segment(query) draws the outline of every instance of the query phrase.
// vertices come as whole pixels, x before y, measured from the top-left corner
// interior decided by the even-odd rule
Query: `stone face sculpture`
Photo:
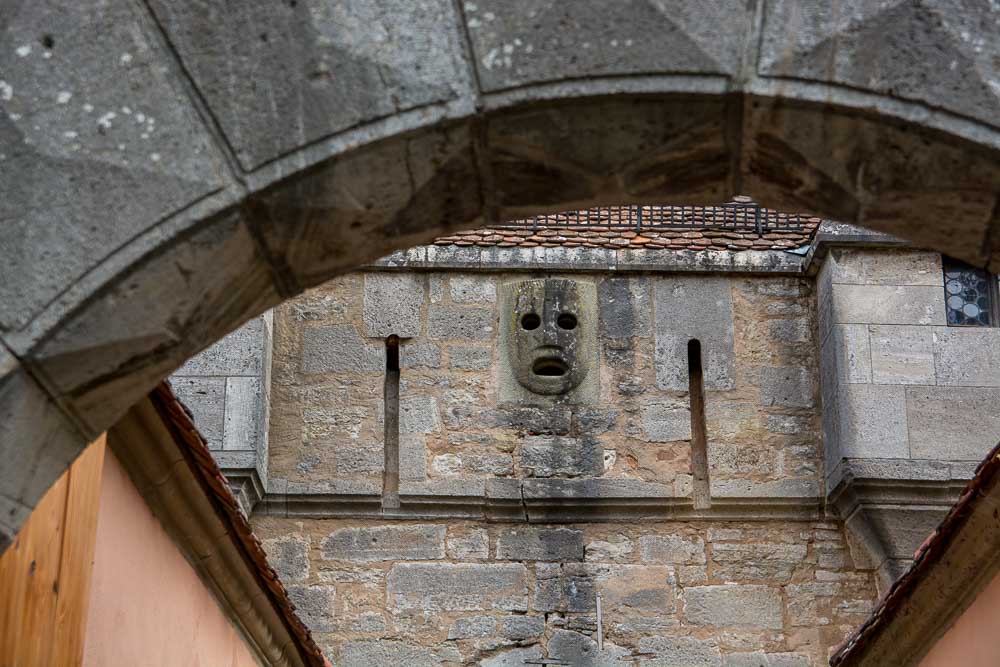
[[[566,279],[523,280],[507,284],[503,291],[501,319],[503,354],[507,361],[505,369],[521,389],[539,396],[554,397],[568,395],[582,385],[592,372],[596,377],[596,327],[597,323],[596,292],[594,284]],[[501,393],[508,393],[507,398],[516,398],[504,390],[504,383],[501,377]]]

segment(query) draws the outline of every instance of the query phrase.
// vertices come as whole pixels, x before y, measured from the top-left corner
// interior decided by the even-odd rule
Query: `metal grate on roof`
[[[493,226],[498,228],[535,230],[559,228],[588,229],[601,228],[611,230],[632,230],[638,232],[660,229],[674,229],[697,230],[702,229],[725,230],[761,236],[769,232],[800,231],[810,229],[815,226],[816,219],[808,214],[790,214],[762,207],[753,202],[734,201],[712,206],[666,205],[660,206],[645,205],[598,207],[581,210],[542,215]]]

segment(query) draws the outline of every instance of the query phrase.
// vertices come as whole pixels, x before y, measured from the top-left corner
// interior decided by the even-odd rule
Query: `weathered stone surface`
[[[641,406],[641,422],[645,439],[649,442],[670,442],[682,440],[691,440],[691,415],[688,407],[672,403],[646,403]]]
[[[0,342],[0,460],[3,464],[0,468],[0,550],[7,546],[42,496],[85,447],[87,440],[33,380]]]
[[[761,370],[760,390],[762,405],[795,408],[803,408],[810,407],[814,404],[813,391],[813,376],[809,369],[798,367],[766,367]]]
[[[499,609],[515,611],[527,609],[526,569],[522,564],[404,564],[395,564],[390,570],[387,579],[388,604],[390,609],[403,610],[409,609],[439,611],[472,611],[492,609]]]
[[[69,288],[104,260],[118,271],[140,257],[151,246],[131,243],[151,231],[159,222],[191,203],[221,190],[230,182],[222,156],[183,91],[183,82],[173,68],[162,66],[170,57],[146,26],[145,11],[124,0],[117,0],[94,7],[34,3],[8,7],[0,58],[0,102],[3,106],[0,136],[0,182],[5,184],[0,216],[5,221],[4,260],[0,265],[0,330],[18,330]],[[44,34],[54,38],[51,48],[41,42]]]
[[[718,7],[703,16],[674,11],[654,5],[628,5],[609,8],[600,2],[586,2],[569,6],[556,5],[535,10],[511,11],[509,6],[496,0],[474,3],[473,10],[467,10],[466,19],[473,47],[478,76],[485,90],[492,91],[534,83],[592,76],[606,76],[657,73],[695,73],[732,74],[739,65],[739,52],[734,45],[724,44],[711,37],[710,25],[745,24],[748,15],[744,7]],[[562,57],[565,26],[572,26],[577,42],[588,45],[575,60]],[[678,47],[665,54],[660,47],[665,38]]]
[[[651,307],[648,280],[644,278],[616,278],[604,279],[598,283],[598,299],[600,310],[600,330],[603,337],[618,339],[649,335],[651,327],[650,318]]]
[[[794,319],[777,319],[768,321],[768,335],[773,339],[791,343],[804,342],[810,339],[812,333],[811,322],[806,318],[796,318]]]
[[[366,273],[364,279],[363,318],[365,335],[369,337],[386,338],[393,334],[403,338],[418,336],[422,333],[421,307],[425,296],[425,281],[422,276],[413,274],[381,273]]]
[[[448,639],[463,639],[489,637],[496,633],[497,624],[495,618],[491,616],[471,616],[457,619],[450,627],[448,633]]]
[[[715,586],[689,587],[684,590],[684,615],[690,624],[745,629],[779,629],[783,628],[781,589],[766,586],[727,584]]]
[[[497,537],[496,558],[500,560],[583,561],[584,552],[583,535],[582,531],[564,528],[544,528],[524,527],[503,530]]]
[[[499,634],[507,639],[516,640],[523,640],[535,638],[541,636],[545,630],[545,617],[535,616],[515,615],[517,616],[508,616],[500,618],[499,629]]]
[[[401,482],[422,482],[427,480],[427,449],[424,435],[401,432],[399,444],[399,477]]]
[[[909,458],[909,442],[906,420],[905,387],[897,385],[851,385],[850,390],[842,394],[839,417],[842,421],[839,429],[841,454],[846,457]]]
[[[451,298],[454,303],[469,304],[496,303],[496,284],[491,277],[473,276],[455,276],[449,279]]]
[[[942,285],[942,272],[941,257],[940,253],[912,250],[834,248],[831,253],[832,282],[840,284],[867,285],[890,285],[894,286],[917,285],[938,287]]]
[[[832,291],[834,322],[839,323],[894,324],[909,325],[945,325],[944,292],[941,287],[917,286],[833,285]]]
[[[302,347],[301,370],[307,374],[317,374],[341,372],[385,372],[385,346],[368,342],[360,336],[354,326],[345,324],[324,326],[307,327],[302,330]]]
[[[308,536],[293,536],[286,538],[276,538],[261,541],[267,554],[268,561],[285,583],[305,581],[309,577],[310,567],[310,542]]]
[[[593,639],[582,634],[565,630],[555,630],[548,642],[549,657],[561,661],[565,664],[583,667],[623,667],[634,663],[628,659],[630,652],[627,648],[621,647],[605,641],[603,650],[599,650],[597,642]]]
[[[498,426],[506,426],[530,434],[539,435],[543,434],[564,435],[570,431],[571,423],[571,411],[563,406],[542,407],[512,406],[498,411],[496,422]]]
[[[937,385],[1000,387],[1000,330],[995,328],[934,327],[934,357]]]
[[[467,474],[478,475],[501,476],[512,474],[513,470],[513,457],[508,454],[486,451],[472,451],[459,454],[448,453],[435,456],[431,466],[437,474],[446,476],[469,475]]]
[[[654,279],[655,338],[656,382],[661,389],[687,390],[689,383],[687,361],[687,348],[689,340],[698,339],[701,344],[705,388],[709,390],[731,389],[734,384],[734,368],[732,283],[728,280],[709,277],[683,277]]]
[[[542,649],[536,645],[525,648],[518,648],[505,651],[479,662],[481,667],[528,667],[539,664],[543,658]]]
[[[870,326],[870,337],[872,368],[872,381],[876,384],[904,384],[931,385],[935,384],[935,364],[933,348],[934,328],[913,326]]]
[[[336,586],[314,585],[309,586],[297,585],[286,586],[290,600],[295,606],[296,613],[303,622],[311,631],[316,633],[331,632],[335,629],[334,610],[334,604],[336,593]]]
[[[342,667],[370,667],[376,665],[404,665],[416,667],[440,667],[444,661],[431,649],[412,642],[380,639],[346,642],[339,648],[340,658],[338,664]]]
[[[724,656],[724,667],[810,667],[810,661],[808,656],[800,653],[773,653],[767,654],[762,651],[746,652],[729,653]]]
[[[537,611],[588,612],[596,609],[597,582],[593,570],[575,567],[571,564],[563,566],[558,564],[540,564],[536,566],[536,578],[534,592],[532,598],[532,608]]]
[[[914,458],[980,461],[1000,439],[1000,388],[984,387],[906,387],[906,417],[908,429],[910,453]]]
[[[640,637],[639,652],[645,654],[651,654],[656,657],[643,660],[641,664],[645,667],[722,667],[723,663],[719,647],[716,641],[712,639],[707,640],[681,636],[660,637],[656,636]]]
[[[527,475],[533,477],[562,477],[597,476],[603,472],[603,447],[598,439],[590,437],[574,438],[559,436],[529,436],[522,440],[520,466],[526,470]]]
[[[205,437],[210,449],[219,450],[223,449],[223,442],[225,418],[226,377],[175,377],[172,381],[172,386],[176,395],[191,411],[200,433]]]
[[[796,569],[805,565],[807,549],[805,544],[746,543],[720,543],[714,545],[712,551],[712,561],[718,565],[715,570],[716,576],[728,581],[788,581]]]
[[[625,613],[630,610],[634,610],[658,614],[672,613],[675,607],[675,584],[672,570],[667,567],[636,565],[615,565],[597,572],[598,587],[602,595],[603,602],[609,612]]]
[[[264,315],[251,320],[236,330],[230,333],[211,346],[190,359],[173,374],[177,376],[259,376],[263,374],[266,355],[265,351],[270,345],[270,326],[266,324]]]
[[[456,346],[451,346],[449,354],[451,368],[466,370],[482,370],[489,368],[492,362],[493,349],[482,347]]]
[[[400,347],[400,357],[399,359],[400,367],[404,369],[417,368],[431,368],[435,369],[441,367],[441,351],[438,346],[426,341],[422,341],[404,340]]]
[[[451,100],[468,92],[467,70],[459,55],[459,31],[453,6],[440,0],[432,0],[417,7],[406,6],[394,12],[377,3],[356,3],[347,8],[326,3],[244,7],[235,15],[216,3],[183,8],[160,0],[152,7],[202,95],[207,101],[243,167],[249,170],[291,151],[357,125],[403,111]],[[293,118],[296,132],[280,132],[273,129],[287,124]],[[289,86],[291,80],[309,82],[302,86]],[[360,33],[370,34],[368,39],[356,39]],[[271,91],[263,97],[259,90]]]
[[[761,72],[766,75],[833,83],[878,94],[886,94],[923,102],[939,100],[942,107],[954,113],[995,123],[996,93],[989,89],[987,81],[976,70],[984,59],[997,52],[996,46],[980,51],[971,36],[971,17],[966,17],[950,31],[942,26],[942,14],[950,16],[951,12],[943,6],[924,7],[905,4],[879,8],[855,1],[844,7],[842,12],[818,12],[803,18],[794,2],[773,1],[768,4],[769,19],[762,34]],[[957,67],[955,81],[944,81],[920,73]],[[915,63],[914,47],[928,54]]]
[[[872,382],[872,354],[869,336],[869,326],[862,324],[833,324],[830,337],[824,340],[821,345],[828,349],[823,351],[824,367],[824,373],[823,382],[868,383]]]
[[[471,529],[467,532],[459,534],[449,534],[446,541],[446,549],[449,558],[460,560],[476,560],[489,558],[489,535],[485,529]]]
[[[428,433],[438,430],[441,424],[437,401],[433,396],[402,396],[399,403],[399,428],[401,434],[415,434]]]
[[[446,527],[442,525],[400,525],[365,528],[344,528],[336,530],[323,540],[321,547],[323,558],[329,560],[340,560],[360,562],[369,562],[399,560],[425,560],[442,559],[445,555],[445,535]]]
[[[643,562],[650,563],[661,563],[677,565],[688,564],[702,564],[706,562],[704,541],[699,537],[689,538],[678,535],[648,535],[640,538],[640,556]]]
[[[624,535],[613,535],[607,540],[597,540],[587,543],[585,547],[585,560],[589,562],[606,562],[629,561],[634,551],[634,543]]]
[[[494,317],[490,309],[479,307],[452,306],[430,305],[428,309],[428,334],[431,338],[441,339],[482,340],[489,338],[494,330]]]

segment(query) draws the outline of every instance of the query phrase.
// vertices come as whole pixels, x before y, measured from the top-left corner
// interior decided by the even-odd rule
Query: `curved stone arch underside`
[[[714,203],[743,192],[769,207],[805,211],[886,231],[996,270],[1000,264],[1000,130],[1000,19],[985,1],[806,2],[801,0],[701,3],[667,0],[547,2],[500,0],[410,2],[307,0],[238,3],[108,0],[100,5],[8,0],[0,25],[0,222],[0,547],[5,546],[42,494],[90,440],[183,361],[254,315],[336,274],[453,229],[549,211],[624,203]]]

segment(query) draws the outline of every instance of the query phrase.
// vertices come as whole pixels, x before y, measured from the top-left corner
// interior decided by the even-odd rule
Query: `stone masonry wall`
[[[470,522],[363,522],[313,519],[304,521],[262,516],[253,523],[300,612],[333,663],[345,667],[404,665],[410,667],[479,664],[491,667],[545,664],[663,667],[802,667],[824,665],[832,648],[870,612],[875,592],[871,574],[853,570],[837,522],[684,523],[535,525]],[[604,651],[597,651],[596,594],[602,597]]]
[[[498,336],[497,285],[524,275],[427,272],[372,272],[347,275],[276,308],[270,444],[270,477],[302,486],[338,480],[358,492],[380,493],[382,469],[382,410],[386,335],[401,335],[400,424],[401,489],[483,494],[483,479],[599,478],[648,482],[669,496],[690,497],[690,417],[688,401],[687,343],[692,337],[702,341],[712,495],[718,497],[820,497],[821,461],[812,281],[804,278],[756,277],[552,275],[596,282],[599,303],[598,400],[583,405],[499,403],[497,395]]]

